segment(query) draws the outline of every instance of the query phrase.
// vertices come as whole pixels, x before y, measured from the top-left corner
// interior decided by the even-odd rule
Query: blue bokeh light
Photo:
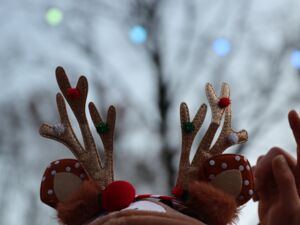
[[[146,42],[147,38],[147,34],[148,35],[146,30],[143,26],[137,25],[135,26],[134,26],[130,29],[129,33],[129,37],[132,42],[136,44],[141,44],[145,42]]]
[[[296,50],[292,52],[291,55],[291,62],[292,66],[296,68],[296,69],[300,69],[300,50]]]
[[[224,56],[228,55],[231,51],[231,44],[228,39],[223,38],[219,38],[215,40],[214,39],[213,45],[212,47],[214,52],[219,56]]]

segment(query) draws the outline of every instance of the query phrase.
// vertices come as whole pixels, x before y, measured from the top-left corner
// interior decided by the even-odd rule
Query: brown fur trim
[[[233,224],[237,218],[238,212],[238,208],[235,199],[231,196],[220,190],[214,187],[210,184],[206,182],[195,182],[189,186],[189,197],[187,203],[186,201],[186,206],[190,208],[199,214],[199,218],[202,218],[205,223],[212,225],[222,225]]]
[[[99,212],[100,208],[98,200],[98,195],[99,193],[95,185],[92,181],[84,181],[81,186],[79,190],[72,194],[68,200],[64,202],[60,202],[57,207],[57,212],[59,221],[63,224],[68,225],[80,225],[86,222],[93,217]]]

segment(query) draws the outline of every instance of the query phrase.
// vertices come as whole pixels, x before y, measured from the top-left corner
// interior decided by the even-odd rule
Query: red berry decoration
[[[182,188],[180,186],[176,186],[172,189],[172,193],[175,197],[180,198],[182,197],[184,192]]]
[[[224,97],[220,98],[220,99],[218,103],[219,107],[224,108],[225,108],[231,104],[231,99],[230,101],[229,97]]]
[[[80,97],[80,93],[78,89],[76,88],[68,88],[67,90],[67,94],[70,98],[71,99],[73,100],[81,98]]]
[[[102,208],[110,212],[113,211],[117,211],[127,207],[134,201],[135,197],[135,189],[132,184],[126,181],[115,181],[108,185],[102,193]]]

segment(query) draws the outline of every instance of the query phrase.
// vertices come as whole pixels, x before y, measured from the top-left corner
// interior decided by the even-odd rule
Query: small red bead
[[[135,197],[135,189],[132,184],[126,181],[114,181],[108,185],[102,193],[102,208],[110,212],[120,210],[127,207],[134,201]]]
[[[76,88],[68,88],[67,90],[67,94],[70,98],[71,99],[73,100],[81,98],[80,97],[80,91]]]
[[[172,193],[174,196],[179,198],[182,197],[184,191],[183,190],[180,186],[176,186],[172,189]]]
[[[225,108],[231,104],[231,100],[227,97],[224,97],[220,98],[220,99],[218,103],[219,107],[224,108]]]

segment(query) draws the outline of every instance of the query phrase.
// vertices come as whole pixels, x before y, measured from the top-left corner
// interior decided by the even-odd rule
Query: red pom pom
[[[77,99],[81,98],[80,97],[80,93],[78,89],[76,88],[68,88],[67,90],[67,94],[72,100]]]
[[[223,97],[222,99],[221,97],[218,103],[219,107],[224,108],[225,108],[230,105],[231,101],[228,97]]]
[[[132,184],[126,181],[114,181],[106,187],[104,191],[102,193],[102,208],[108,211],[115,211],[120,210],[127,207],[134,201],[135,195],[135,189]]]
[[[182,188],[180,186],[176,186],[172,189],[172,193],[174,196],[179,198],[183,196],[183,192],[184,192]]]

